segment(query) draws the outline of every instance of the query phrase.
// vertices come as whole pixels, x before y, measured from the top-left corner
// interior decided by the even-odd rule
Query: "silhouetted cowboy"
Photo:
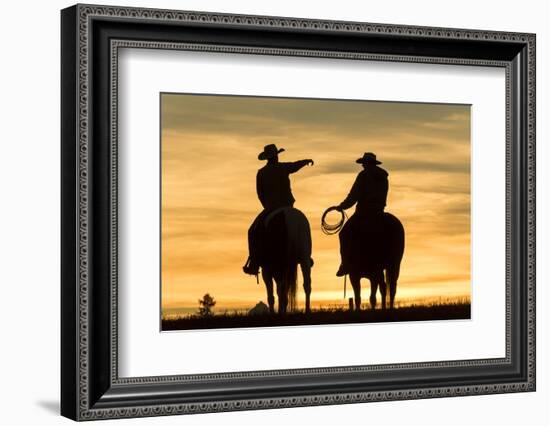
[[[258,160],[267,160],[267,164],[258,171],[256,181],[257,195],[264,209],[256,218],[248,231],[249,257],[243,269],[245,273],[253,275],[258,274],[262,256],[262,236],[264,229],[264,220],[268,214],[278,209],[285,207],[292,207],[295,201],[291,189],[289,175],[296,172],[308,164],[313,165],[313,160],[307,159],[289,163],[279,162],[278,154],[284,151],[284,149],[278,149],[275,144],[265,145],[263,152],[258,155]]]
[[[347,197],[337,208],[342,211],[349,208],[356,204],[356,208],[355,212],[349,219],[339,234],[340,242],[340,250],[342,258],[342,262],[336,276],[345,276],[348,272],[348,265],[345,264],[345,259],[349,256],[343,256],[350,246],[354,235],[357,235],[362,232],[381,232],[383,214],[386,204],[388,189],[388,173],[383,169],[377,166],[382,162],[377,160],[375,154],[368,152],[363,155],[363,157],[356,160],[357,163],[362,164],[364,170],[359,173]]]

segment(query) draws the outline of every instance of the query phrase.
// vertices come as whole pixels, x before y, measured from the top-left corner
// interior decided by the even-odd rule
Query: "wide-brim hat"
[[[264,146],[263,152],[262,152],[258,155],[258,159],[261,160],[269,160],[269,159],[274,157],[285,150],[282,148],[277,148],[275,144],[271,144]]]
[[[375,154],[370,152],[366,152],[368,153],[364,153],[363,157],[360,158],[356,160],[357,163],[362,164],[382,164],[382,162],[378,161]]]

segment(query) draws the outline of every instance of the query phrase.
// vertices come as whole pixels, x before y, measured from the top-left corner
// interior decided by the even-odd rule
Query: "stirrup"
[[[341,264],[336,274],[337,278],[338,277],[346,276],[348,273],[344,267],[343,264]]]
[[[256,277],[259,273],[259,267],[255,268],[251,266],[243,266],[243,272],[250,275],[256,275]]]
[[[247,260],[246,264],[242,268],[244,273],[251,275],[255,275],[258,276],[259,272],[259,266],[254,265],[250,257]]]

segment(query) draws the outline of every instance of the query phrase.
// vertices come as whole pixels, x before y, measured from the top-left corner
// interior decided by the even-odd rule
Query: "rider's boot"
[[[347,272],[346,268],[345,268],[343,263],[341,263],[339,268],[336,274],[336,276],[341,277],[347,275],[348,272]]]
[[[249,256],[246,263],[243,267],[243,272],[250,275],[258,275],[259,273],[259,265],[250,257]]]

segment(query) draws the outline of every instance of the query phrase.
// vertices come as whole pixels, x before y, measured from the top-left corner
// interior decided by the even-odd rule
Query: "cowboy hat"
[[[363,164],[367,163],[382,164],[382,162],[378,161],[375,154],[370,152],[366,152],[368,153],[364,153],[363,157],[356,160],[356,163]]]
[[[258,159],[261,160],[267,160],[274,157],[280,153],[284,151],[284,149],[278,149],[275,144],[271,144],[264,146],[263,152],[262,152],[258,155]]]

